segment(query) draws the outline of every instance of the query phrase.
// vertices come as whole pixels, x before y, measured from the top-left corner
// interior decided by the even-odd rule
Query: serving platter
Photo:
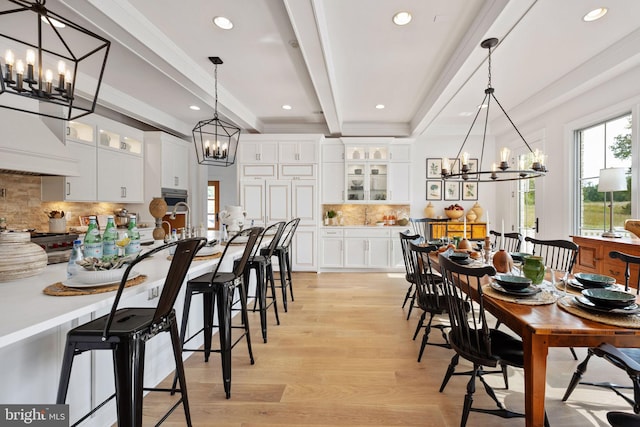
[[[585,296],[579,295],[581,296],[574,296],[573,300],[577,306],[584,309],[588,311],[611,314],[615,314],[628,315],[640,313],[640,306],[635,303],[629,306],[622,308],[607,308],[596,305],[589,300]]]
[[[510,295],[515,296],[531,296],[541,292],[541,289],[535,286],[530,286],[520,290],[508,290],[501,286],[498,282],[492,281],[490,285],[493,289],[499,292]]]
[[[120,276],[118,278],[114,278],[118,276],[114,275],[101,281],[97,281],[90,280],[89,283],[81,278],[73,277],[62,282],[63,285],[72,288],[80,288],[99,287],[103,286],[112,285],[116,283],[119,283],[122,278],[122,276],[126,270],[125,268],[116,270],[120,272]],[[128,280],[138,277],[141,274],[133,269],[128,276]]]

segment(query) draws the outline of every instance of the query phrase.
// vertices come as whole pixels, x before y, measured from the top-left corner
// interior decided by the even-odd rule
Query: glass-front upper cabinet
[[[124,136],[112,131],[104,129],[100,129],[98,133],[98,146],[106,148],[109,148],[118,150],[132,154],[142,154],[142,143],[140,140],[132,138],[133,137]]]
[[[349,161],[354,160],[356,161],[361,160],[369,161],[382,160],[388,160],[388,147],[385,145],[354,145],[348,144],[345,148],[346,159]]]
[[[66,129],[66,138],[71,140],[93,144],[95,144],[95,126],[89,124],[83,123],[76,121],[68,121]]]
[[[364,202],[373,201],[383,201],[387,200],[387,191],[388,187],[387,174],[387,163],[380,163],[350,162],[346,168],[347,175],[346,179],[347,183],[347,201],[360,201]]]

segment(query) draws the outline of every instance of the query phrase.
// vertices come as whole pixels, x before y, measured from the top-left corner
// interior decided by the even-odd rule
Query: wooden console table
[[[617,259],[613,259],[609,257],[609,252],[614,250],[636,256],[640,256],[640,239],[636,238],[608,238],[597,236],[571,236],[574,242],[579,245],[579,251],[577,263],[574,268],[574,272],[586,272],[606,275],[616,278],[617,283],[625,284],[625,264]],[[631,276],[630,280],[630,284],[636,283],[639,272],[638,266],[632,265],[630,269]]]
[[[436,222],[430,224],[431,230],[430,236],[434,239],[445,237],[451,238],[456,237],[463,237],[464,231],[464,221],[450,221],[445,222]],[[487,234],[486,223],[484,222],[467,222],[466,227],[467,239],[476,240],[484,239]]]

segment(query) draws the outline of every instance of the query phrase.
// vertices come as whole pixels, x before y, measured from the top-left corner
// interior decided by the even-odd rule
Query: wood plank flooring
[[[273,313],[269,312],[268,343],[262,343],[258,313],[250,313],[255,364],[250,364],[244,342],[239,343],[233,351],[231,400],[224,399],[219,355],[213,354],[208,363],[204,363],[201,353],[193,355],[185,362],[193,426],[251,427],[256,426],[422,426],[458,426],[468,377],[464,376],[453,377],[443,394],[438,392],[442,377],[453,353],[448,349],[428,345],[421,363],[416,362],[421,340],[411,341],[419,316],[417,308],[408,321],[401,306],[407,286],[402,274],[368,273],[295,273],[294,278],[295,302],[290,302],[288,314],[280,306],[281,325],[276,326]],[[552,426],[607,426],[606,411],[613,410],[631,412],[630,406],[612,392],[579,385],[567,403],[560,401],[577,363],[567,349],[551,349],[547,379],[547,410]],[[523,371],[510,368],[510,390],[503,390],[500,375],[490,375],[486,377],[509,410],[524,411]],[[585,379],[601,380],[605,379],[630,384],[628,376],[595,357],[590,363]],[[174,399],[162,393],[153,393],[145,398],[145,425],[152,425]],[[478,413],[471,413],[467,426],[524,426],[524,419],[505,419]],[[494,408],[478,382],[474,405]],[[184,426],[184,414],[180,406],[164,424],[172,426]],[[429,341],[443,342],[438,330],[433,330]],[[576,349],[581,362],[586,354],[586,349]],[[162,383],[168,387],[171,378]]]

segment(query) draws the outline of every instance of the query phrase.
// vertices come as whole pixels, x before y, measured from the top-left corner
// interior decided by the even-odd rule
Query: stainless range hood
[[[67,149],[64,138],[65,121],[47,118],[5,109],[1,109],[0,114],[0,123],[2,130],[0,134],[0,171],[7,172],[22,173],[32,175],[46,175],[79,176],[79,171],[78,161],[72,158]]]

